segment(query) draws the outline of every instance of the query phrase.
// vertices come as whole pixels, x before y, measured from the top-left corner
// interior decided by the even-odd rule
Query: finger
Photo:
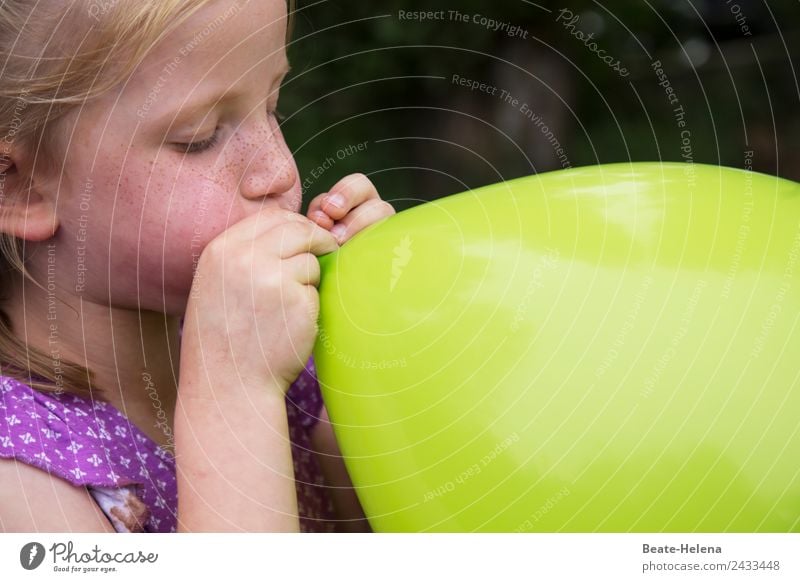
[[[318,209],[316,210],[308,210],[308,219],[317,224],[326,230],[330,230],[334,223],[332,218],[326,214],[323,210]]]
[[[321,227],[330,230],[334,223],[334,219],[331,217],[321,209],[321,199],[323,195],[322,195],[313,200],[307,212],[307,217],[312,221]]]
[[[286,259],[302,253],[311,253],[317,256],[324,255],[338,250],[339,246],[336,240],[330,232],[309,221],[303,223],[299,222],[284,223],[280,228],[275,228],[267,233],[268,240],[264,242],[271,248],[278,248],[280,259]]]
[[[336,225],[330,230],[340,245],[348,240],[367,227],[384,219],[395,214],[395,211],[391,204],[381,199],[376,199],[367,201],[353,210],[342,220],[336,223]]]
[[[251,241],[271,230],[282,225],[289,223],[301,223],[312,224],[310,220],[301,214],[283,208],[273,207],[268,207],[247,217],[232,225],[224,232],[223,236],[228,239]]]
[[[319,285],[320,277],[320,266],[317,257],[310,253],[302,253],[285,260],[283,264],[284,275],[299,283],[306,285],[312,285],[316,287]]]
[[[358,173],[346,176],[337,182],[328,193],[322,196],[320,206],[323,211],[334,220],[339,220],[343,218],[354,208],[371,199],[379,199],[380,197],[373,183],[363,174]]]

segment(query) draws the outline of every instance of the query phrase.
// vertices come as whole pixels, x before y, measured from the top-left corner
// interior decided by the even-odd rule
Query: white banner
[[[4,534],[0,536],[0,579],[17,581],[94,579],[112,581],[173,580],[267,580],[308,579],[381,582],[394,580],[406,582],[469,580],[699,580],[800,581],[800,534],[315,534]]]

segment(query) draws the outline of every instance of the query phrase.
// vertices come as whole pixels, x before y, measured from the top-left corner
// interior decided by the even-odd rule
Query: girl
[[[336,250],[357,232],[395,212],[363,175],[349,176],[310,202],[307,217],[300,215],[301,195],[297,169],[274,117],[279,88],[288,68],[286,53],[287,7],[279,0],[1,0],[0,43],[3,59],[0,93],[0,245],[4,262],[0,330],[0,531],[271,531],[328,530],[334,519],[343,530],[367,530],[322,406],[310,354],[317,332],[319,256]]]

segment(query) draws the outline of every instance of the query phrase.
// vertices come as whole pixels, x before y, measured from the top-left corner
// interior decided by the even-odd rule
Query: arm
[[[286,531],[299,531],[299,522],[283,389],[258,382],[251,386],[220,358],[210,357],[207,349],[202,350],[189,344],[182,346],[180,381],[175,419],[176,463],[178,494],[178,532],[243,531],[247,532]],[[185,328],[184,341],[192,342],[197,336]]]
[[[178,395],[175,418],[176,471],[178,494],[178,531],[299,531],[299,522],[285,398],[288,387],[300,373],[311,352],[315,338],[318,309],[319,264],[316,257],[339,249],[331,234],[294,212],[270,207],[245,218],[221,233],[204,248],[195,271],[185,313],[181,344]]]
[[[357,497],[348,474],[331,425],[328,417],[327,410],[323,407],[318,421],[311,430],[311,445],[318,460],[326,483],[331,489],[331,495],[337,520],[346,520],[336,524],[337,531],[346,532],[368,532],[372,531]]]
[[[93,499],[86,487],[74,486],[70,483],[40,469],[12,459],[0,459],[0,531],[5,533],[18,532],[91,532],[114,533],[114,528]]]

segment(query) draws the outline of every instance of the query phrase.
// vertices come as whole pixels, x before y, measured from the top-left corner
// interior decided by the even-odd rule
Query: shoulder
[[[44,441],[60,439],[61,432],[50,428],[65,416],[64,407],[59,404],[54,397],[35,390],[29,386],[10,377],[0,377],[0,457],[11,458],[21,457],[25,461],[43,468],[48,464],[49,460]]]
[[[27,475],[34,485],[42,479],[46,490],[48,482],[62,490],[61,499],[70,499],[77,503],[88,495],[90,501],[104,510],[118,531],[141,531],[140,523],[147,522],[150,531],[170,531],[174,516],[169,509],[177,505],[174,459],[133,425],[122,413],[109,403],[72,394],[39,391],[14,379],[0,376],[0,460],[6,473]],[[9,499],[25,499],[25,491],[31,489],[26,481]],[[0,506],[0,527],[4,518],[4,508]]]
[[[75,486],[65,481],[15,459],[0,459],[0,481],[3,485],[0,489],[0,529],[4,532],[66,531],[75,532],[114,532],[114,529],[86,487]]]
[[[110,486],[131,484],[130,480],[125,481],[108,468],[104,460],[108,455],[107,444],[113,440],[109,430],[113,422],[113,408],[104,403],[89,400],[76,395],[61,393],[47,393],[33,388],[12,378],[0,376],[0,458],[14,459],[56,475],[75,485],[89,485]]]

